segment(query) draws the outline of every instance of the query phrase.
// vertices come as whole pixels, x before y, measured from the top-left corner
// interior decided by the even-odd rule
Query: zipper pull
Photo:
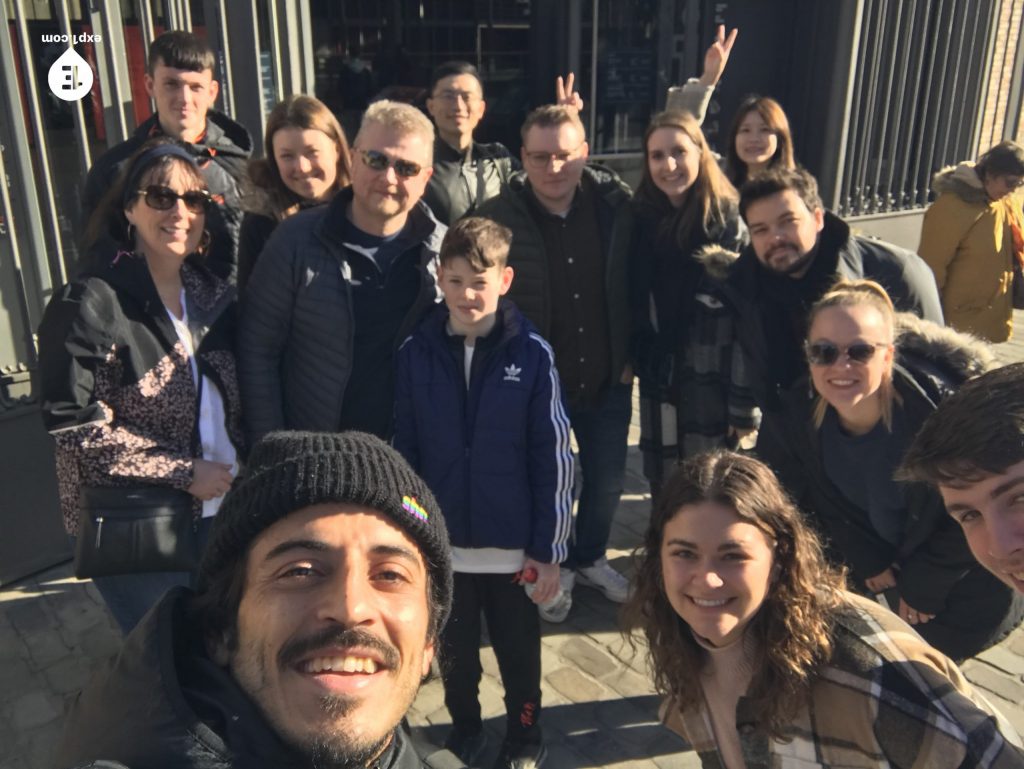
[[[95,541],[95,548],[98,550],[101,546],[102,532],[102,528],[104,520],[104,516],[96,516],[97,527]]]

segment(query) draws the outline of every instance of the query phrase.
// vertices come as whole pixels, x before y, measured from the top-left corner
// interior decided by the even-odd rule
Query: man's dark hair
[[[207,70],[214,71],[216,61],[214,53],[205,40],[185,31],[176,30],[163,33],[151,42],[149,51],[148,74],[153,75],[158,62],[167,67],[186,71],[203,72]]]
[[[1012,141],[1006,140],[994,146],[980,156],[975,166],[975,170],[979,177],[983,180],[1006,175],[1015,176],[1024,176],[1024,147]]]
[[[959,390],[942,401],[920,429],[905,456],[899,472],[899,478],[957,487],[975,483],[990,475],[1001,474],[1009,467],[1024,461],[1024,363],[1015,363],[986,373],[965,383]]]
[[[745,221],[748,207],[753,203],[776,194],[791,190],[797,194],[811,212],[824,207],[818,191],[818,186],[814,177],[802,168],[788,169],[777,167],[768,169],[745,182],[740,189],[740,213]]]
[[[437,66],[432,72],[428,90],[428,95],[432,95],[439,81],[445,78],[461,75],[469,75],[475,78],[479,85],[482,93],[483,89],[483,84],[479,73],[476,67],[470,63],[465,61],[448,61]]]
[[[447,231],[440,249],[439,260],[442,267],[455,258],[465,258],[477,273],[496,266],[502,269],[506,266],[513,233],[503,225],[483,217],[468,217],[460,220]]]

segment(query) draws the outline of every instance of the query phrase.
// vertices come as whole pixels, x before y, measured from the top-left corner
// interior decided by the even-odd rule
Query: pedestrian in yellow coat
[[[1005,141],[989,149],[974,163],[967,161],[940,171],[933,179],[932,188],[939,196],[925,214],[918,252],[934,272],[941,297],[946,323],[958,330],[969,332],[995,343],[1006,341],[1012,333],[1012,279],[1013,259],[1024,259],[1024,217],[1022,213],[1024,176],[1024,148],[1011,141]]]

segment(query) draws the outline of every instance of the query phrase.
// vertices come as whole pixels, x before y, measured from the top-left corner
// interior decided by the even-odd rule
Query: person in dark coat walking
[[[840,282],[813,307],[806,345],[811,381],[801,380],[784,396],[788,416],[784,443],[790,462],[776,468],[790,492],[822,534],[833,559],[849,567],[853,590],[884,597],[885,602],[937,649],[958,661],[975,655],[1004,638],[1024,617],[1024,601],[974,561],[959,525],[945,511],[937,491],[923,484],[897,482],[892,478],[915,434],[940,401],[967,379],[995,365],[993,353],[980,341],[905,313],[895,314],[884,290],[872,281]]]
[[[139,126],[131,138],[111,148],[95,161],[86,178],[82,198],[82,222],[87,223],[105,194],[113,185],[125,162],[151,137],[166,135],[185,143],[196,158],[213,202],[207,217],[207,228],[211,237],[206,259],[212,273],[233,283],[236,271],[238,235],[242,216],[240,189],[246,177],[246,164],[254,146],[246,128],[212,108],[219,93],[219,83],[213,77],[215,57],[206,42],[189,32],[171,31],[159,36],[150,44],[145,88],[156,104],[157,112]]]

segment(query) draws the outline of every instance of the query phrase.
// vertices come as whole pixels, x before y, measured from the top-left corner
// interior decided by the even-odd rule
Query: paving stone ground
[[[682,741],[659,726],[656,717],[658,699],[652,690],[642,651],[628,646],[618,631],[617,608],[593,590],[579,585],[574,592],[574,608],[564,625],[542,624],[543,726],[549,749],[548,767],[552,769],[689,769],[700,764]],[[92,583],[75,581],[67,564],[0,589],[0,769],[52,769],[51,760],[68,705],[95,669],[120,649],[121,637]],[[963,664],[964,672],[1024,735],[1024,629],[1018,629],[1006,641]],[[631,431],[626,488],[612,532],[608,559],[619,569],[630,572],[629,554],[641,539],[650,507],[636,446],[636,425]],[[440,744],[450,724],[439,681],[431,681],[422,688],[408,717],[416,738]],[[482,705],[491,744],[482,766],[493,760],[504,729],[502,694],[496,662],[488,646],[483,652]],[[1024,361],[1024,339],[999,346],[997,352],[1004,362]],[[1017,328],[1024,331],[1024,311],[1015,317]]]

